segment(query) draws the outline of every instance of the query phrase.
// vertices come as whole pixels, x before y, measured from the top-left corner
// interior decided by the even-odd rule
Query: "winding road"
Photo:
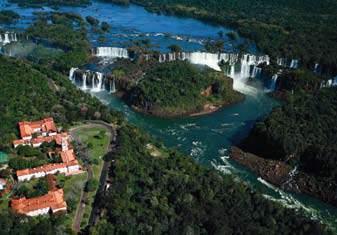
[[[101,121],[87,121],[86,124],[69,129],[71,135],[76,142],[81,142],[75,132],[80,129],[87,128],[104,127],[108,131],[109,135],[109,144],[106,149],[105,154],[111,152],[113,148],[113,142],[115,142],[117,134],[116,128],[109,124],[105,122]],[[73,230],[77,233],[79,233],[81,228],[81,222],[85,211],[86,203],[88,199],[88,192],[84,191],[83,187],[81,194],[80,200],[75,213],[73,224]],[[108,171],[111,163],[105,160],[100,172],[100,184],[97,193],[101,192],[102,188],[104,189],[106,182]],[[86,165],[87,174],[87,182],[93,178],[93,173],[92,168],[90,164]],[[96,221],[95,213],[97,210],[97,208],[93,207],[90,217],[89,224],[93,223],[90,221]]]

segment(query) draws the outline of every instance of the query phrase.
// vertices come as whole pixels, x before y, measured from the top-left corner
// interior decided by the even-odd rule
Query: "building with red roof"
[[[61,146],[61,152],[59,153],[62,160],[61,163],[48,164],[38,167],[20,170],[16,172],[18,180],[19,181],[31,180],[33,178],[39,178],[44,177],[48,175],[60,173],[62,174],[71,175],[75,174],[82,173],[81,168],[77,160],[73,149],[71,149],[71,138],[69,134],[65,132],[63,133],[57,133],[56,127],[52,118],[47,118],[39,121],[29,122],[19,122],[20,132],[22,139],[13,141],[13,144],[15,148],[21,145],[28,145],[36,148],[40,147],[44,143],[51,143],[53,140],[59,146]],[[42,134],[34,138],[33,138],[32,134],[36,133]]]
[[[62,162],[67,163],[71,162],[76,160],[76,157],[73,149],[69,149],[71,150],[68,150],[60,152],[60,157],[61,155]]]
[[[38,197],[28,199],[24,197],[17,199],[11,199],[11,205],[12,209],[17,213],[29,216],[33,216],[44,215],[50,213],[55,213],[61,211],[67,211],[67,205],[64,199],[64,194],[63,189],[55,189],[57,190],[50,191],[45,195]]]
[[[54,122],[53,118],[49,117],[42,120],[30,122],[23,121],[18,123],[20,132],[20,135],[22,139],[27,140],[32,139],[32,135],[35,134],[39,133],[43,135],[44,136],[51,135],[49,136],[54,135],[57,133],[57,129]]]

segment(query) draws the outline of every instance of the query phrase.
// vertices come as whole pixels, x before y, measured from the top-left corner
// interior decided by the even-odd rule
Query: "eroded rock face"
[[[304,193],[314,197],[318,198],[323,201],[331,204],[337,207],[337,188],[335,184],[330,183],[323,179],[318,179],[299,170],[296,167],[294,168],[287,164],[281,161],[271,160],[266,159],[244,151],[236,147],[232,147],[230,157],[237,162],[242,165],[248,168],[268,182],[285,190],[298,193]]]
[[[240,149],[234,146],[231,151],[231,158],[237,162],[245,166],[264,179],[271,183],[275,185],[280,186],[285,183],[288,179],[289,173],[291,172],[292,168],[288,165],[282,162],[271,160],[267,160],[250,153],[245,152]]]

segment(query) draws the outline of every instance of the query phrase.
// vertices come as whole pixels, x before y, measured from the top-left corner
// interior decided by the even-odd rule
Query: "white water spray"
[[[123,48],[111,47],[97,47],[94,51],[94,55],[98,57],[102,57],[117,58],[129,58],[129,55],[127,49]]]

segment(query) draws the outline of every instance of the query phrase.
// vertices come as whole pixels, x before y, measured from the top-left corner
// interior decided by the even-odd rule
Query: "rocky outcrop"
[[[290,166],[282,162],[271,160],[267,160],[250,153],[245,152],[240,149],[234,146],[231,150],[231,158],[240,164],[245,166],[264,179],[269,182],[275,185],[280,186],[287,182],[289,174],[293,170]]]
[[[233,160],[246,167],[252,171],[260,177],[272,184],[281,188],[287,191],[298,193],[303,193],[317,198],[327,203],[337,206],[337,189],[336,185],[330,182],[325,179],[318,179],[297,169],[296,167],[294,168],[287,164],[283,162],[274,160],[269,160],[244,151],[236,147],[232,147],[230,156]]]

